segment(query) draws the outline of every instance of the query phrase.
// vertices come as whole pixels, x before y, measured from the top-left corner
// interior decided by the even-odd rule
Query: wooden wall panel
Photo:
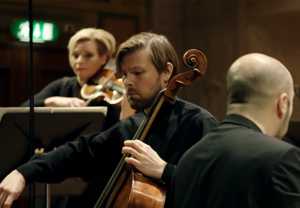
[[[110,32],[114,35],[118,43],[116,44],[119,44],[126,40],[131,36],[136,33],[139,32],[139,20],[137,17],[124,15],[101,14],[100,14],[99,17],[99,21],[98,25],[102,28],[104,28]]]
[[[68,52],[66,48],[53,48],[39,47],[41,48],[36,48],[34,51],[34,69],[36,72],[36,80],[35,78],[36,91],[40,90],[42,88],[50,82],[60,77],[68,76],[72,76],[74,75],[71,68],[70,68],[68,60]]]
[[[232,62],[241,55],[252,52],[261,52],[275,57],[282,61],[290,70],[296,83],[300,83],[300,73],[298,69],[300,65],[299,59],[300,51],[298,44],[300,35],[300,30],[297,26],[300,19],[300,2],[296,0],[289,0],[285,1],[277,0],[231,0],[227,1],[217,0],[206,1],[202,0],[197,1],[191,0],[186,1],[174,0],[167,0],[163,2],[156,0],[152,0],[152,19],[151,30],[167,35],[177,48],[180,55],[188,48],[198,48],[203,50],[207,55],[209,64],[207,74],[199,81],[182,91],[181,95],[187,99],[204,106],[217,117],[221,119],[224,117],[226,108],[226,87],[225,78],[227,70]],[[293,120],[300,120],[300,98],[296,98]],[[160,12],[163,10],[169,12]]]
[[[206,108],[217,117],[220,119],[224,117],[226,104],[225,76],[227,69],[232,61],[237,56],[238,50],[238,26],[237,19],[238,9],[236,0],[223,1],[219,0],[205,1],[182,1],[178,0],[174,1],[170,0],[161,4],[160,0],[155,0],[152,7],[157,11],[152,11],[153,17],[153,31],[160,32],[169,37],[176,47],[181,56],[188,48],[196,48],[200,49],[207,55],[208,61],[208,69],[205,76],[188,87],[182,90],[180,94],[183,97]],[[168,8],[168,12],[159,12],[162,8]]]
[[[276,0],[272,1],[268,0],[260,1],[248,0],[244,0],[240,6],[239,12],[240,28],[239,26],[240,34],[240,49],[241,53],[260,52],[274,57],[280,60],[290,71],[294,79],[295,83],[299,85],[300,81],[300,72],[298,69],[300,65],[299,59],[300,55],[299,41],[300,33],[300,28],[297,26],[300,19],[300,2],[294,0],[280,1]],[[296,96],[294,106],[294,112],[291,120],[300,120],[300,98]]]

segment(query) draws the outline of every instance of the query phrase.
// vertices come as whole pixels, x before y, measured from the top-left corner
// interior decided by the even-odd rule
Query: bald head
[[[229,95],[228,100],[229,104],[252,104],[261,106],[266,104],[271,101],[273,97],[275,97],[281,93],[285,92],[292,96],[293,90],[293,81],[290,73],[287,69],[282,63],[275,59],[269,56],[263,54],[255,53],[251,53],[243,56],[236,60],[231,66],[228,72],[227,77],[227,88]]]

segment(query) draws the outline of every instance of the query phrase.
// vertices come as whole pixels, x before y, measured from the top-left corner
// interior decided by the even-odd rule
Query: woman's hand
[[[67,97],[53,96],[55,97],[50,97],[46,99],[45,99],[44,103],[46,107],[84,107],[86,106],[86,102],[83,100],[79,98],[73,97]]]
[[[10,173],[10,174],[6,176],[0,184],[0,208],[10,208],[15,200],[19,198],[25,187],[25,179],[22,174],[17,171],[18,170],[15,170]]]
[[[158,179],[160,179],[163,173],[164,169],[166,165],[166,162],[160,158],[160,157],[150,146],[139,140],[127,140],[124,142],[124,146],[122,149],[122,153],[125,154],[129,154],[129,156],[125,158],[125,160],[128,164],[132,165],[141,172],[145,175],[151,177]]]

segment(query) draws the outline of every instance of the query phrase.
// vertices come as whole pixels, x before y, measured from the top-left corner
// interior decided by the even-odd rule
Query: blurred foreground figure
[[[284,65],[274,58],[261,54],[248,54],[240,58],[233,63],[228,72],[227,79],[228,100],[227,115],[219,127],[210,132],[199,142],[190,149],[186,153],[178,163],[175,180],[174,200],[170,202],[169,207],[182,208],[191,208],[195,207],[208,208],[261,208],[270,207],[275,208],[279,207],[300,208],[300,150],[280,140],[285,135],[293,109],[294,89],[291,75]]]

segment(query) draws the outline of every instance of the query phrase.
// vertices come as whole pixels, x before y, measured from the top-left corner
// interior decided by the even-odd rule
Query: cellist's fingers
[[[122,148],[122,152],[123,154],[127,154],[131,155],[128,157],[133,157],[137,159],[140,159],[142,155],[141,154],[140,152],[139,152],[135,149],[131,147],[125,146]]]
[[[147,152],[147,149],[149,145],[148,145],[143,142],[139,140],[125,140],[124,142],[124,146],[133,148],[134,149],[138,152],[140,153],[144,153]]]
[[[141,162],[138,160],[132,157],[126,157],[125,160],[126,163],[133,166],[139,170],[141,169],[139,167],[141,166]]]

